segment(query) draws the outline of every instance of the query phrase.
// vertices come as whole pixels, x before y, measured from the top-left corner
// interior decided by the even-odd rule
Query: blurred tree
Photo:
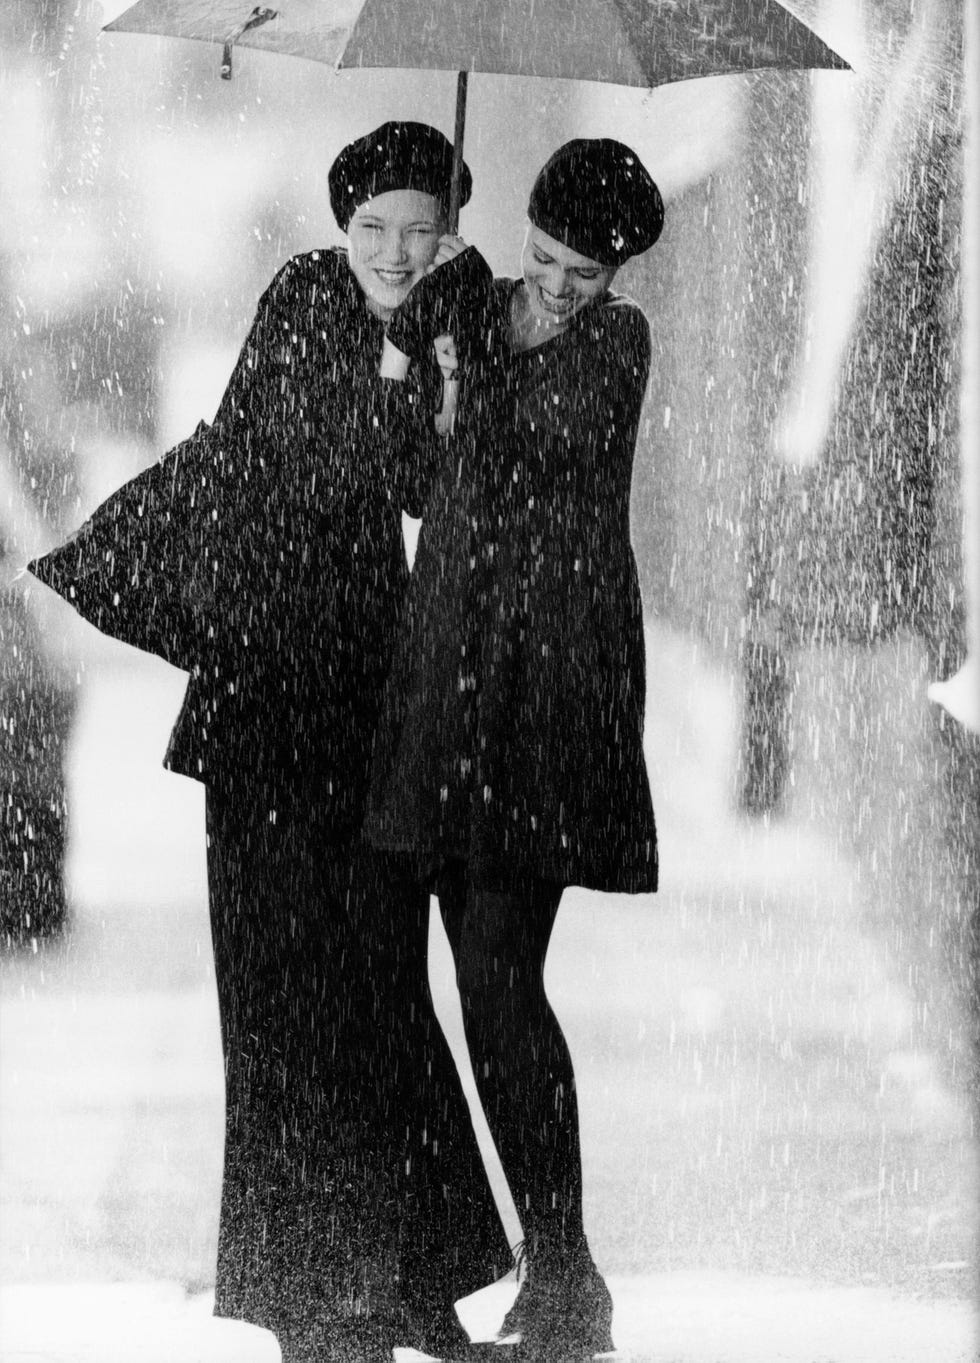
[[[65,673],[50,631],[16,581],[16,572],[32,554],[62,537],[79,518],[78,445],[98,424],[98,409],[125,391],[134,397],[120,409],[120,422],[138,429],[153,415],[146,396],[147,365],[144,318],[130,326],[114,361],[108,352],[119,327],[106,325],[110,304],[91,309],[87,279],[81,288],[63,286],[77,269],[71,253],[79,245],[63,203],[89,172],[93,152],[83,141],[92,134],[88,117],[78,116],[86,101],[94,98],[91,76],[97,7],[63,0],[5,6],[0,17],[0,83],[7,82],[5,117],[14,130],[0,163],[5,220],[0,227],[0,944],[11,945],[52,934],[65,922],[64,860],[66,844],[65,758],[77,701],[75,680]],[[29,286],[38,261],[49,285],[34,296]]]
[[[12,578],[31,547],[47,540],[60,508],[73,500],[73,468],[66,450],[45,436],[50,404],[58,395],[32,372],[29,342],[14,308],[4,308],[7,323],[0,332],[0,708],[0,944],[9,945],[48,935],[62,926],[66,915],[63,873],[66,833],[64,758],[75,708],[75,690],[50,653],[43,626],[31,613],[25,596]],[[0,269],[0,292],[6,275]]]
[[[798,302],[769,298],[762,331],[777,348],[769,403],[759,403],[758,459],[753,468],[743,660],[747,699],[743,715],[741,803],[751,813],[777,809],[800,717],[794,716],[788,676],[806,664],[800,650],[835,646],[809,665],[821,674],[806,722],[818,737],[807,760],[827,768],[816,804],[867,872],[867,912],[916,993],[918,1034],[944,1040],[942,1049],[961,1070],[965,1041],[976,1038],[980,774],[977,740],[926,701],[915,661],[920,654],[933,678],[955,673],[966,651],[959,421],[961,308],[960,271],[963,153],[961,138],[962,80],[959,8],[945,0],[929,0],[914,10],[895,5],[885,26],[880,9],[863,5],[847,12],[860,26],[867,57],[846,100],[814,90],[809,141],[799,156],[811,166],[804,219],[791,201],[792,179],[783,176],[786,220],[796,219]]]

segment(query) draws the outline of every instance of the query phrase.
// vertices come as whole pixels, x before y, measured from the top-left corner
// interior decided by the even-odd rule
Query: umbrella
[[[152,34],[216,42],[222,46],[221,75],[230,78],[235,44],[328,63],[337,68],[401,68],[457,71],[457,100],[454,141],[457,171],[462,158],[468,73],[475,72],[589,81],[647,88],[693,78],[766,69],[849,69],[849,64],[776,0],[591,0],[587,7],[578,0],[367,0],[280,0],[274,5],[252,5],[249,0],[140,0],[104,27],[109,31]],[[458,193],[453,192],[451,223],[457,225]]]

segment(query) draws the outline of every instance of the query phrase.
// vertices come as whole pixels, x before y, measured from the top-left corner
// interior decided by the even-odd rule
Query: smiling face
[[[530,312],[537,322],[562,329],[578,312],[607,293],[617,272],[616,267],[602,265],[552,238],[535,226],[529,224],[522,255],[522,270]]]
[[[350,266],[365,296],[368,309],[384,321],[390,317],[434,259],[443,227],[443,211],[436,197],[419,191],[406,189],[387,191],[369,200],[355,211],[347,227]]]

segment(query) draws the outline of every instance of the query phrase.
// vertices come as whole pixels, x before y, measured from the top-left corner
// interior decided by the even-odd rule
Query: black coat
[[[510,352],[506,334],[515,280],[494,283],[485,363],[463,398],[459,439],[427,502],[402,636],[389,684],[377,741],[366,833],[378,846],[412,852],[431,875],[446,857],[466,859],[475,880],[504,885],[529,875],[606,890],[651,891],[657,884],[656,832],[642,743],[645,691],[642,610],[628,526],[632,460],[650,361],[649,327],[640,309],[613,294],[582,312],[563,334],[528,352]]]
[[[456,1073],[433,1011],[426,973],[429,897],[398,865],[357,842],[373,735],[408,578],[400,509],[419,511],[430,462],[442,450],[431,421],[442,385],[389,385],[376,377],[384,334],[341,254],[321,251],[291,260],[266,291],[215,420],[106,502],[68,545],[31,567],[103,630],[192,671],[168,752],[169,766],[207,782],[209,903],[225,1067],[226,1128],[216,1290],[217,1311],[275,1329],[285,1363],[366,1354],[362,1332],[376,1327],[391,1344],[430,1341],[435,1310],[482,1285],[510,1259]]]
[[[408,576],[401,529],[401,509],[418,512],[436,444],[430,416],[438,401],[438,385],[392,385],[376,377],[385,327],[371,313],[342,253],[327,249],[291,259],[265,292],[212,427],[199,432],[105,503],[68,545],[29,567],[103,630],[187,668],[192,674],[165,760],[172,769],[227,789],[248,778],[289,796],[321,798],[328,828],[343,836],[358,826],[365,793],[370,747]]]

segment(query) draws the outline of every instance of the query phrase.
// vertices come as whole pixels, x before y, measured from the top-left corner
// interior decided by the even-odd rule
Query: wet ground
[[[732,813],[729,776],[735,736],[733,691],[688,642],[660,631],[650,635],[649,749],[665,876],[659,896],[633,899],[567,892],[549,965],[549,984],[576,1058],[582,1111],[588,1223],[595,1253],[614,1287],[619,1343],[637,1359],[698,1363],[790,1358],[805,1363],[974,1359],[975,1160],[972,1099],[952,1082],[943,1045],[924,1046],[896,953],[867,926],[857,874],[831,838],[798,820],[748,824]],[[235,1337],[207,1323],[221,1159],[221,1073],[204,885],[203,793],[157,766],[182,688],[182,675],[117,647],[90,662],[72,763],[74,927],[62,943],[0,962],[0,1146],[3,1164],[0,1261],[6,1292],[0,1334],[2,1360],[35,1359],[162,1357],[196,1357],[275,1358],[266,1339]],[[460,1039],[444,940],[433,932],[433,980],[450,1036]],[[475,1306],[484,1326],[503,1306],[493,1294]]]

